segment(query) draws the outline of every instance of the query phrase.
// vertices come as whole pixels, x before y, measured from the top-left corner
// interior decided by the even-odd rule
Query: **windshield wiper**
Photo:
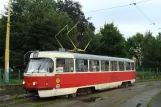
[[[39,71],[39,70],[41,66],[40,64],[37,70]],[[36,70],[36,69],[31,73],[33,74]]]
[[[37,70],[38,70],[38,74],[39,72],[39,71],[42,65],[40,63],[40,65]]]
[[[40,68],[44,66],[47,61],[47,59],[44,59],[46,60],[42,63],[44,64],[41,64],[38,68],[38,74],[40,69]]]
[[[36,70],[36,69],[31,73],[33,74]]]

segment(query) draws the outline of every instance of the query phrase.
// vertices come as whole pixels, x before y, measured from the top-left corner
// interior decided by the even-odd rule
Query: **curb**
[[[161,96],[161,92],[158,93],[149,99],[148,102],[147,107],[152,107],[152,103],[160,94]]]

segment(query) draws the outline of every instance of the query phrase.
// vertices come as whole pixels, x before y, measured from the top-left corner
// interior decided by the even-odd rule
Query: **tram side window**
[[[131,70],[130,63],[131,62],[126,62],[126,71],[129,70]]]
[[[109,61],[101,61],[101,71],[109,71]]]
[[[131,63],[132,70],[135,70],[135,66],[134,63]]]
[[[109,71],[109,61],[105,61],[105,66],[106,64],[105,68],[105,71]]]
[[[56,71],[59,72],[73,72],[74,70],[74,66],[73,59],[69,58],[59,58],[57,59],[56,60]]]
[[[117,71],[117,62],[115,61],[111,61],[111,64],[110,65],[111,71]]]
[[[76,72],[87,72],[88,70],[88,60],[76,59]]]
[[[97,60],[90,60],[89,65],[90,63],[90,71],[93,72],[99,71],[99,61]]]
[[[124,62],[119,62],[119,71],[124,71]]]
[[[101,71],[107,71],[105,70],[106,66],[105,61],[101,61]]]

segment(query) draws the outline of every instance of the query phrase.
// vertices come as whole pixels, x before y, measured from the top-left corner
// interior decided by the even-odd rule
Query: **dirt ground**
[[[7,95],[13,95],[24,94],[25,92],[24,88],[22,87],[24,86],[19,85],[21,86],[10,86],[6,85],[8,86],[4,86],[2,87],[1,85],[0,90],[0,96]]]
[[[93,94],[82,96],[77,97],[72,99],[68,99],[65,97],[64,96],[60,97],[56,97],[44,98],[34,97],[21,99],[13,100],[14,101],[1,102],[0,106],[10,107],[8,106],[16,107],[32,107],[36,106],[43,107],[145,107],[146,104],[149,98],[150,98],[155,94],[161,91],[161,82],[146,82],[144,83],[135,83],[135,85],[134,86],[126,87],[127,88],[114,89],[106,90],[97,92]]]

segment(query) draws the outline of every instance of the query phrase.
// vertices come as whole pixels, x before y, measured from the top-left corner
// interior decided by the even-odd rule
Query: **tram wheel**
[[[68,98],[75,98],[77,95],[77,93],[72,93],[74,94],[70,94],[69,93]]]

